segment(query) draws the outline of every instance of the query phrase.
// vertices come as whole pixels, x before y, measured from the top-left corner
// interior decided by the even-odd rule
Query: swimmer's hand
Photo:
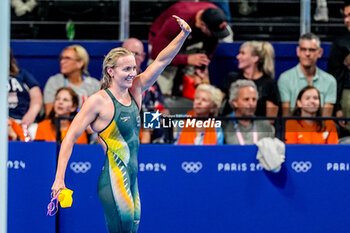
[[[190,33],[192,31],[191,27],[187,24],[188,23],[179,17],[175,15],[172,15],[172,17],[174,17],[177,21],[182,30],[186,33]]]
[[[59,191],[64,189],[66,188],[65,185],[64,181],[62,180],[55,179],[55,180],[51,188],[52,192],[53,192],[53,196],[56,196]]]

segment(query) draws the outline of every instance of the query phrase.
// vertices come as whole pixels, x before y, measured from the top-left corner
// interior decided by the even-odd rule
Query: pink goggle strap
[[[58,198],[61,191],[62,190],[59,190],[56,195],[55,197],[53,191],[51,194],[51,200],[47,207],[48,211],[47,209],[47,215],[52,216],[53,216],[57,213],[58,209]]]

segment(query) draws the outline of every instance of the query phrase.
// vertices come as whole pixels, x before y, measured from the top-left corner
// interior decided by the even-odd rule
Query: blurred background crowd
[[[63,139],[72,119],[89,96],[100,90],[100,77],[92,77],[89,72],[90,54],[78,42],[88,40],[109,40],[122,42],[122,46],[134,53],[138,72],[142,71],[175,36],[178,32],[176,22],[170,16],[175,14],[186,20],[193,30],[180,52],[161,75],[156,83],[144,93],[141,113],[159,111],[163,117],[191,117],[204,122],[208,117],[220,119],[222,126],[202,128],[195,127],[164,129],[142,129],[140,133],[141,143],[167,143],[205,145],[214,144],[253,144],[265,137],[277,137],[286,143],[327,144],[349,143],[350,125],[346,120],[350,115],[350,1],[333,1],[329,0],[305,1],[310,4],[304,6],[303,1],[241,0],[183,2],[167,1],[127,1],[130,11],[128,38],[123,38],[118,28],[122,22],[121,17],[128,8],[123,8],[122,1],[92,0],[87,1],[11,0],[11,39],[58,40],[68,40],[73,43],[57,54],[59,71],[50,75],[42,85],[29,71],[30,67],[23,67],[16,60],[15,54],[20,51],[10,52],[10,74],[8,86],[9,117],[8,122],[9,140],[34,141],[57,141],[57,135]],[[239,52],[225,51],[235,57],[235,61],[229,65],[231,72],[222,72],[219,66],[212,65],[218,45],[239,43]],[[299,64],[276,75],[275,53],[294,53]],[[98,135],[89,128],[79,139],[77,143],[97,143]],[[277,41],[297,43],[294,51],[281,51],[272,44]],[[301,31],[301,13],[307,6],[311,23],[306,31]],[[327,65],[323,67],[318,66],[318,60],[325,57],[326,52]],[[323,50],[325,43],[330,44],[328,52]],[[221,73],[219,79],[214,73]]]

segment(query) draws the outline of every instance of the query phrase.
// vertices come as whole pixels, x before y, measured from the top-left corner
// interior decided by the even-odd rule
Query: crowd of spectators
[[[77,112],[87,98],[100,89],[100,82],[96,79],[88,75],[88,70],[89,56],[85,48],[79,45],[73,45],[64,49],[59,57],[60,73],[50,77],[47,81],[44,89],[43,94],[36,79],[30,73],[23,69],[19,68],[11,50],[10,53],[10,75],[8,85],[8,100],[9,104],[8,135],[9,140],[13,140],[30,141],[34,140],[43,141],[56,141],[56,129],[55,123],[57,117],[74,117]],[[61,138],[63,139],[69,127],[71,119],[60,120]],[[91,141],[93,141],[93,133],[90,129],[78,139],[77,143],[88,143],[88,133],[91,137]]]
[[[263,137],[275,137],[276,131],[279,127],[276,120],[270,120],[282,116],[309,117],[350,117],[350,1],[345,0],[343,11],[344,15],[344,23],[348,30],[347,34],[341,36],[333,42],[330,51],[327,72],[317,67],[317,61],[323,54],[320,37],[313,33],[307,33],[300,36],[296,52],[299,62],[296,66],[282,73],[279,77],[275,77],[274,57],[275,53],[273,46],[268,41],[245,41],[236,56],[239,73],[228,73],[223,84],[218,88],[210,85],[209,64],[219,42],[228,37],[232,37],[224,12],[214,4],[207,2],[182,2],[176,3],[158,17],[149,29],[149,64],[178,32],[177,23],[170,18],[175,14],[187,21],[193,30],[179,53],[159,77],[158,81],[143,94],[143,104],[141,108],[141,117],[143,112],[159,111],[165,116],[176,114],[186,115],[190,117],[206,117],[210,118],[221,117],[223,124],[219,127],[211,127],[204,129],[190,127],[174,130],[173,141],[177,144],[194,144],[198,145],[213,144],[254,144]],[[61,116],[74,116],[86,99],[100,89],[100,82],[95,78],[90,76],[88,71],[89,55],[81,45],[73,45],[63,49],[59,57],[60,73],[49,77],[42,92],[37,81],[30,73],[19,67],[11,51],[10,56],[10,74],[8,86],[9,116],[8,122],[9,140],[37,140],[56,141],[54,130],[55,118]],[[307,120],[287,120],[285,127],[285,143],[338,144],[338,138],[349,136],[350,124],[342,120],[335,121],[305,119]],[[135,38],[130,38],[124,42],[122,46],[134,53],[138,72],[142,72],[141,64],[147,61],[143,42]],[[162,129],[141,129],[140,138],[142,143],[163,143],[168,141]],[[87,130],[80,143],[86,143],[96,141],[92,130]],[[62,139],[70,124],[69,120],[61,121],[61,133]],[[270,118],[268,120],[254,119],[255,116]]]

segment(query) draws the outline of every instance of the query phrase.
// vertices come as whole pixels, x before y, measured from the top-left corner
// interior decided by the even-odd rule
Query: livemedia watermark
[[[221,120],[218,120],[214,118],[209,118],[205,120],[200,120],[192,118],[182,119],[172,119],[170,115],[166,117],[162,118],[161,115],[162,115],[158,110],[155,112],[144,112],[143,119],[144,120],[143,124],[143,128],[146,129],[151,129],[170,128],[219,128],[223,125],[222,124]],[[186,116],[182,115],[180,117],[189,117],[191,116]]]

